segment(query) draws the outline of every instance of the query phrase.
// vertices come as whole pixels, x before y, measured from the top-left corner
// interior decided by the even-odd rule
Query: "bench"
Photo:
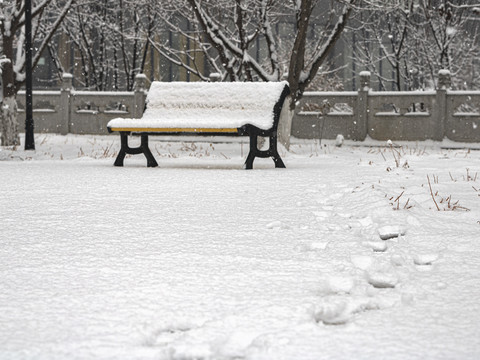
[[[114,166],[123,166],[126,154],[144,154],[147,160],[147,167],[154,167],[158,165],[148,146],[148,135],[203,135],[208,136],[227,135],[250,136],[249,153],[245,162],[245,169],[252,169],[255,158],[272,158],[276,168],[284,168],[285,166],[277,150],[277,130],[283,105],[290,91],[287,81],[279,82],[153,82],[147,95],[145,108],[142,118],[138,119],[117,118],[110,121],[107,126],[109,132],[119,132],[121,137],[121,148],[115,161]],[[128,145],[128,135],[141,135],[140,146],[133,148]],[[258,136],[270,138],[268,150],[258,150]]]

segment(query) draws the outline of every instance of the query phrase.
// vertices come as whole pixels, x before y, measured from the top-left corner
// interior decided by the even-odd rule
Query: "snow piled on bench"
[[[153,82],[147,96],[147,107],[141,119],[114,119],[109,122],[108,127],[115,128],[133,127],[138,128],[238,128],[247,124],[253,125],[264,130],[270,129],[274,121],[273,109],[288,82],[235,82],[231,83],[185,82]]]

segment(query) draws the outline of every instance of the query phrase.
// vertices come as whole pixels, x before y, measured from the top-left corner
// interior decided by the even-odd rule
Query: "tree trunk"
[[[1,145],[4,146],[13,146],[20,145],[18,129],[16,93],[17,91],[15,81],[15,74],[11,60],[10,62],[5,63],[1,72],[3,85],[3,99],[1,103],[0,115]],[[13,37],[2,34],[3,36],[3,51],[7,59],[14,59]]]
[[[291,104],[294,101],[292,96],[288,96],[285,100],[280,116],[280,119],[277,133],[278,135],[278,140],[288,151],[290,147],[290,139],[292,123],[293,118],[295,111],[295,104]]]
[[[16,146],[20,145],[20,141],[18,133],[18,122],[17,118],[18,112],[16,97],[14,96],[9,96],[3,98],[1,105],[1,145],[4,146]]]

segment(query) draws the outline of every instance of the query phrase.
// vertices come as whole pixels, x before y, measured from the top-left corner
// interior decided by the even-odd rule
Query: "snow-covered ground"
[[[152,140],[151,145],[160,167],[147,169],[144,156],[127,157],[124,169],[112,166],[120,142],[117,136],[82,136],[36,135],[36,152],[0,148],[0,359],[276,359],[479,359],[480,351],[480,151],[441,148],[448,143],[404,143],[397,147],[370,141],[360,146],[295,141],[291,153],[281,152],[288,169],[274,169],[271,159],[257,159],[252,172],[241,169],[248,147],[247,143],[173,142]]]

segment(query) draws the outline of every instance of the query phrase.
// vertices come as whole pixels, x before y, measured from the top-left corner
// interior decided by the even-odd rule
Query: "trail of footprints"
[[[319,301],[309,310],[316,323],[328,325],[341,325],[349,323],[358,315],[367,311],[386,309],[401,305],[409,306],[415,303],[415,287],[410,284],[412,271],[430,271],[439,258],[439,254],[410,254],[411,246],[406,249],[402,244],[408,229],[399,225],[378,226],[370,216],[356,218],[347,213],[338,213],[338,209],[348,209],[350,198],[345,196],[352,193],[352,189],[346,189],[342,192],[336,192],[327,197],[320,187],[311,191],[310,197],[315,204],[311,206],[316,228],[321,231],[324,238],[302,244],[297,249],[303,252],[318,253],[319,260],[323,256],[327,259],[339,260],[343,258],[338,254],[343,251],[346,260],[342,266],[333,266],[334,272],[319,278],[317,292]],[[149,334],[145,339],[144,346],[162,348],[167,354],[166,358],[175,358],[178,354],[182,359],[202,358],[202,356],[180,356],[184,350],[181,344],[191,337],[190,332],[201,331],[208,325],[195,326],[167,327]],[[266,229],[274,231],[293,229],[279,220],[266,224]],[[356,241],[338,241],[339,236],[354,234]],[[298,206],[304,208],[309,206],[307,202],[300,202]],[[298,227],[300,229],[310,229],[312,224]],[[438,283],[438,288],[447,285]]]
[[[357,243],[346,243],[346,252],[350,253],[350,261],[340,273],[345,275],[330,275],[320,280],[319,291],[319,301],[314,310],[314,317],[316,321],[326,324],[344,324],[352,320],[355,315],[364,311],[389,308],[398,305],[410,305],[414,302],[415,292],[408,283],[412,273],[416,271],[430,271],[435,263],[439,258],[439,254],[416,254],[412,255],[404,250],[402,244],[407,231],[404,226],[396,225],[379,226],[368,216],[358,219],[348,214],[335,213],[333,203],[340,203],[341,199],[348,192],[346,188],[344,194],[339,193],[333,194],[329,197],[318,197],[316,201],[322,209],[312,211],[321,228],[335,228],[339,231],[346,230],[356,231],[359,239]],[[340,246],[334,240],[330,241],[321,240],[312,242],[305,247],[307,251],[328,251],[329,247]],[[365,256],[365,250],[372,252]]]

